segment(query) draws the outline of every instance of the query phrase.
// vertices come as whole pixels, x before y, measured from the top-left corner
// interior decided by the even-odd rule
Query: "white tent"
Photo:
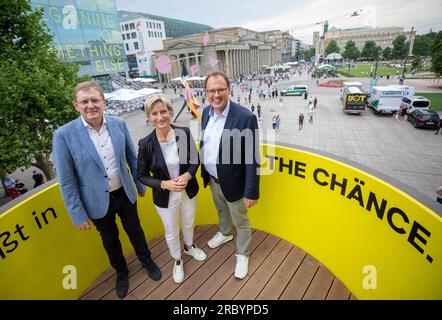
[[[189,77],[185,80],[192,81],[200,81],[205,80],[205,77],[204,77],[192,76],[194,77]]]
[[[141,78],[143,79],[139,80],[141,82],[145,82],[150,83],[159,81],[157,79],[147,78]]]
[[[116,90],[111,92],[111,94],[116,95],[120,95],[132,93],[136,92],[136,90],[132,89],[121,88],[121,89]]]
[[[104,93],[104,96],[106,100],[111,98],[115,96],[115,94],[111,93]]]
[[[144,89],[137,90],[136,93],[141,95],[144,96],[162,92],[162,90],[155,89],[149,88],[142,88]]]
[[[176,77],[178,78],[174,78],[170,81],[180,81],[183,79],[180,77]]]
[[[136,92],[131,92],[129,93],[123,93],[119,95],[117,95],[107,100],[112,101],[128,101],[143,97],[144,96]]]

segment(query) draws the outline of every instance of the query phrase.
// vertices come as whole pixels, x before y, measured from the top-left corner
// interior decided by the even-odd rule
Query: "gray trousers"
[[[211,177],[210,184],[212,195],[219,219],[219,225],[220,231],[224,236],[233,235],[233,225],[235,226],[237,234],[236,242],[237,250],[237,254],[248,256],[250,255],[251,229],[247,213],[247,209],[244,202],[244,198],[234,202],[227,201],[222,193],[220,186]]]

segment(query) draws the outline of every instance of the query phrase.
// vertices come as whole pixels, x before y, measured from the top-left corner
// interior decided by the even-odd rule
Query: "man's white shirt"
[[[217,170],[216,165],[218,161],[219,147],[221,139],[222,134],[228,114],[230,107],[230,100],[229,100],[226,107],[222,113],[218,117],[211,106],[209,112],[209,119],[205,130],[204,131],[202,153],[202,162],[205,167],[206,171],[212,176],[218,178]]]
[[[105,117],[103,117],[103,122],[99,132],[95,131],[81,116],[81,119],[96,150],[107,173],[109,185],[109,191],[111,192],[119,189],[122,185],[121,179],[120,179],[118,167],[114,149],[109,132],[107,127],[107,123]]]

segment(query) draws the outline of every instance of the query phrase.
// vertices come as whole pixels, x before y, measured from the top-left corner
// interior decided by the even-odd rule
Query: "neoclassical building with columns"
[[[262,33],[239,27],[234,27],[230,28],[222,28],[208,31],[209,38],[205,37],[205,33],[201,33],[170,39],[163,40],[163,50],[154,51],[153,60],[162,55],[168,56],[172,62],[172,68],[171,73],[162,76],[163,82],[169,82],[174,78],[182,76],[185,73],[191,74],[191,67],[196,65],[198,71],[196,75],[204,77],[211,72],[216,71],[223,71],[232,79],[238,78],[242,75],[248,75],[256,71],[262,70],[264,66],[270,66],[281,62],[281,48],[278,47],[277,42],[274,37],[269,37]],[[218,60],[217,64],[214,63],[214,59]]]

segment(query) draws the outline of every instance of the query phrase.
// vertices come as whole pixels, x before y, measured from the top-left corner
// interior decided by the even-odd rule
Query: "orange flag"
[[[202,121],[202,118],[200,113],[198,109],[200,109],[200,107],[199,103],[195,97],[186,79],[185,78],[182,82],[183,85],[187,91],[187,93],[185,96],[185,97],[187,104],[192,112],[199,120],[200,121]]]

